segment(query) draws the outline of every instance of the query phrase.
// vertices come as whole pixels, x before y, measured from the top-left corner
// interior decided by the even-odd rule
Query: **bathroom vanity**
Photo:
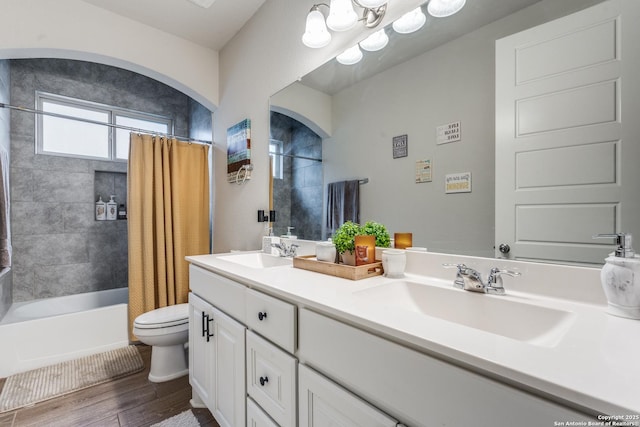
[[[640,351],[640,322],[607,315],[597,269],[538,264],[408,251],[405,278],[391,279],[382,276],[354,281],[294,268],[291,261],[259,252],[190,256],[190,378],[194,393],[193,405],[207,405],[221,426],[306,426],[339,425],[369,426],[494,425],[545,426],[556,423],[601,421],[610,416],[640,426],[640,365],[628,362]],[[486,274],[493,266],[521,272],[522,277],[505,279],[506,296],[486,295],[453,288],[455,271],[441,268],[444,262],[465,263]]]

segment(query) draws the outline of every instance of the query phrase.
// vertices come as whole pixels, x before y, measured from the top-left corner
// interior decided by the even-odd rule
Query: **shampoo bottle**
[[[115,200],[115,195],[111,195],[110,198],[109,202],[106,203],[107,210],[106,219],[109,220],[116,220],[117,218],[117,204]]]
[[[98,200],[95,205],[95,219],[100,221],[105,220],[106,220],[106,204],[102,199],[100,195],[98,195]]]
[[[636,255],[632,247],[632,235],[627,233],[616,233],[618,234],[598,235],[593,237],[602,238],[616,238],[617,249],[607,257],[601,272],[601,282],[608,301],[608,313],[616,316],[634,319],[640,319],[640,257]]]

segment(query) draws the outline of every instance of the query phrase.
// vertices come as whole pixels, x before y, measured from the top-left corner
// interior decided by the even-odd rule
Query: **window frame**
[[[273,179],[284,179],[284,142],[280,140],[270,139],[269,144],[269,152],[270,156],[273,156],[272,165],[273,166],[272,175]],[[275,152],[272,152],[271,147],[276,146]]]
[[[166,124],[169,136],[173,134],[174,122],[172,118],[160,115],[129,109],[114,106],[40,91],[36,91],[35,101],[37,111],[43,111],[43,103],[47,102],[75,108],[106,113],[108,117],[108,122],[103,125],[108,127],[108,151],[109,157],[104,157],[46,151],[44,148],[43,117],[46,114],[36,114],[36,126],[35,151],[37,155],[50,155],[54,156],[94,160],[118,162],[127,162],[127,159],[117,158],[116,131],[116,121],[118,117],[123,117],[140,120],[144,120],[157,123]],[[97,123],[96,126],[104,126]],[[147,132],[154,133],[153,131],[145,131]]]

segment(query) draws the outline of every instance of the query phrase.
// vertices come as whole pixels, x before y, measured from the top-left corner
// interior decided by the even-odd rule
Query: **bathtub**
[[[123,347],[129,344],[127,310],[128,288],[114,289],[61,297],[49,298],[13,304],[0,323],[0,379],[13,374],[88,355]]]

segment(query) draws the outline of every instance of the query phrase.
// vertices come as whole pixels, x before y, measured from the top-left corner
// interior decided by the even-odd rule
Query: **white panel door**
[[[610,0],[579,12],[496,41],[496,256],[528,260],[590,264],[601,264],[611,249],[610,241],[592,240],[593,234],[623,232],[640,235],[640,88],[640,59],[636,44],[640,37],[640,3],[636,0]],[[510,251],[502,254],[500,244],[509,245]]]

